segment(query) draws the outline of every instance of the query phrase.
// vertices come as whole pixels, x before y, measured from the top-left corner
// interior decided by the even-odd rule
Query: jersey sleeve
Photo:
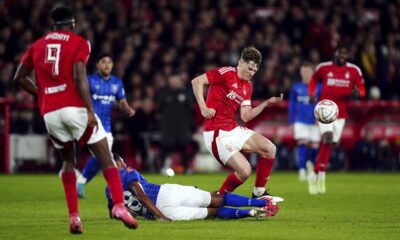
[[[246,90],[246,95],[244,96],[244,100],[242,101],[241,106],[251,106],[251,102],[252,90],[252,86],[250,83],[246,86],[248,86]]]
[[[129,186],[132,182],[137,181],[135,182],[140,182],[140,175],[136,170],[132,169],[127,169],[127,174],[125,179],[124,180],[124,184],[125,182],[126,186]]]
[[[82,61],[85,65],[85,67],[87,63],[90,55],[91,50],[91,46],[89,41],[82,39],[82,40],[79,44],[78,49],[76,55],[74,59],[74,64],[80,61]]]
[[[225,73],[224,71],[220,71],[224,69],[225,68],[217,68],[210,70],[206,72],[206,74],[209,84],[212,85],[224,82],[224,79],[221,73]]]
[[[23,55],[21,59],[21,62],[26,68],[31,69],[33,68],[33,61],[32,50],[33,52],[32,48],[32,44]]]
[[[364,86],[364,81],[361,71],[358,69],[357,73],[356,71],[355,86],[358,88],[360,97],[365,97],[366,93],[365,84]]]
[[[124,99],[125,97],[125,92],[122,81],[119,78],[118,80],[118,91],[116,95],[116,99],[119,100]]]

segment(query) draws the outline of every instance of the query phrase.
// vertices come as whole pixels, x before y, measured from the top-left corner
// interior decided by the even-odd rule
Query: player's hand
[[[157,218],[157,220],[162,222],[166,222],[173,221],[171,219],[164,216],[162,217]]]
[[[88,127],[97,128],[98,124],[97,120],[93,111],[88,111],[87,114],[88,114],[88,118],[87,125]]]
[[[355,86],[352,90],[352,94],[357,97],[361,96],[360,95],[360,90],[356,87]]]
[[[281,102],[283,100],[283,96],[284,96],[282,92],[279,97],[272,97],[267,100],[265,101],[267,101],[267,105],[274,104]]]
[[[126,115],[127,113],[128,117],[131,117],[135,115],[135,110],[130,107],[129,106],[126,110]]]
[[[316,100],[315,96],[310,96],[309,99],[309,103],[313,103],[317,101]]]
[[[215,109],[211,108],[210,108],[204,107],[206,108],[201,108],[201,113],[204,118],[209,119],[214,117],[216,112]]]

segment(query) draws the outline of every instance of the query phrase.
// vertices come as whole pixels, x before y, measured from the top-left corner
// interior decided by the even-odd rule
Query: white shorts
[[[319,142],[321,138],[320,137],[320,132],[317,124],[306,124],[297,122],[295,123],[294,124],[294,136],[295,140],[305,140],[311,142]]]
[[[321,135],[327,132],[333,132],[333,142],[336,143],[338,142],[341,136],[345,123],[345,119],[341,118],[343,119],[336,119],[334,122],[327,124],[318,123]]]
[[[207,150],[221,163],[225,165],[230,157],[237,152],[241,150],[244,144],[255,132],[253,130],[243,127],[239,126],[229,131],[220,130],[210,131],[204,131],[203,134]]]
[[[76,107],[66,107],[45,114],[44,117],[45,124],[48,132],[55,148],[60,149],[64,148],[65,144],[69,144],[71,142],[75,140],[79,141],[84,140],[83,136],[87,128],[87,112],[86,108]],[[106,137],[106,133],[101,123],[100,119],[96,116],[98,127],[86,138],[89,139],[85,142],[80,142],[83,144],[93,144],[101,140]]]
[[[211,195],[210,193],[196,188],[192,186],[186,186],[175,184],[162,184],[157,198],[156,207],[168,218],[172,220],[193,220],[204,219],[207,217],[208,213],[207,207],[211,204]]]

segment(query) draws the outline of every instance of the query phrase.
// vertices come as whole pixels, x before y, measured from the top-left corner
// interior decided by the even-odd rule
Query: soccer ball
[[[129,191],[124,191],[124,203],[130,213],[135,217],[142,214],[143,208],[143,207],[140,201]]]
[[[334,122],[336,119],[338,115],[339,111],[337,106],[335,102],[331,101],[332,100],[324,99],[326,100],[319,101],[315,107],[314,111],[314,115],[316,119],[320,122],[324,124],[328,124]]]

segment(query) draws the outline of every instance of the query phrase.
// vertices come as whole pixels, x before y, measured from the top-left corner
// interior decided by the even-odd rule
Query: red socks
[[[321,172],[325,172],[327,167],[332,150],[332,145],[330,144],[326,144],[322,143],[320,147],[319,153],[315,164],[314,167],[314,172],[316,173]]]
[[[109,167],[111,168],[104,169],[103,172],[105,178],[109,187],[112,199],[114,205],[119,203],[123,203],[123,190],[121,181],[118,169],[115,167]]]
[[[78,209],[78,202],[76,184],[76,176],[74,171],[70,172],[62,173],[62,180],[66,198],[68,210],[69,210],[69,214],[75,213],[79,214]]]
[[[242,181],[236,176],[234,172],[229,175],[228,175],[223,184],[220,188],[219,191],[220,194],[224,194],[227,193],[232,192],[239,186],[244,182]]]
[[[257,163],[256,168],[256,174],[255,187],[265,187],[267,183],[274,164],[275,158],[268,158],[260,157]]]

